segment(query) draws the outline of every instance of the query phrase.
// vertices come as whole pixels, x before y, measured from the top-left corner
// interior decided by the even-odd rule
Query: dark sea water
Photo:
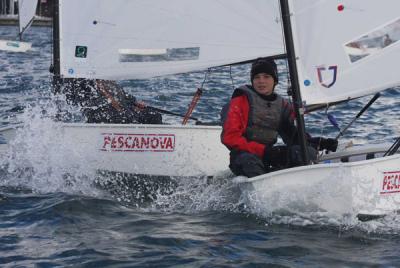
[[[35,133],[50,133],[47,137],[50,142],[56,107],[55,102],[63,102],[51,96],[49,68],[51,60],[51,28],[33,27],[26,35],[26,39],[33,42],[34,50],[25,54],[0,52],[0,128],[22,123],[31,136],[27,135],[22,142],[36,148],[34,153],[27,151],[24,155],[10,153],[0,159],[0,267],[400,267],[400,217],[396,214],[364,223],[348,215],[316,212],[292,213],[281,211],[262,213],[263,207],[256,211],[248,209],[237,186],[227,177],[211,182],[205,178],[192,178],[175,183],[173,193],[160,191],[147,196],[127,181],[113,182],[119,177],[112,174],[95,174],[83,163],[76,163],[75,170],[69,170],[69,178],[63,174],[63,152],[48,148],[48,140],[37,140]],[[183,114],[195,91],[204,81],[205,73],[200,72],[135,81],[120,81],[126,90],[150,105]],[[400,91],[395,88],[383,92],[382,96],[346,133],[341,141],[359,143],[390,142],[400,134]],[[220,108],[228,99],[234,87],[248,82],[249,65],[226,68],[219,68],[208,74],[204,86],[204,93],[193,115],[204,121],[218,121]],[[307,115],[308,131],[315,135],[334,136],[338,133],[329,123],[324,112]],[[366,97],[333,108],[329,111],[339,119],[340,126],[345,126],[371,97]],[[17,28],[0,26],[0,38],[14,38]],[[62,104],[75,116],[73,120],[81,120],[76,108]],[[282,75],[278,91],[285,93],[286,78]],[[165,117],[170,122],[180,122],[181,118]],[[285,74],[285,63],[280,61],[279,69]]]

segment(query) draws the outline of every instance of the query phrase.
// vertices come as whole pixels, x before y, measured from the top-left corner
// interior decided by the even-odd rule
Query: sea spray
[[[193,213],[203,211],[208,211],[212,210],[219,211],[240,212],[242,207],[240,200],[240,192],[238,186],[232,182],[232,174],[229,172],[222,172],[213,177],[195,177],[179,178],[176,182],[176,186],[173,192],[167,194],[158,193],[150,209],[155,210],[162,210],[166,212],[172,212]]]
[[[9,153],[6,159],[2,159],[2,165],[6,170],[8,174],[1,181],[1,185],[24,187],[36,192],[44,193],[49,192],[63,192],[93,195],[99,194],[97,190],[93,185],[93,180],[95,177],[95,171],[90,166],[88,160],[92,158],[83,148],[67,142],[63,137],[63,128],[61,120],[68,116],[70,120],[72,115],[77,112],[76,108],[68,106],[61,96],[46,96],[34,105],[28,105],[22,114],[18,115],[18,120],[22,125],[17,129],[15,138],[10,142]],[[59,112],[64,110],[64,114]]]
[[[330,179],[316,178],[312,180],[303,181],[299,178],[298,183],[283,183],[286,181],[280,181],[276,178],[271,177],[268,186],[256,184],[257,190],[248,184],[241,185],[242,193],[241,198],[248,212],[252,214],[265,219],[268,223],[277,224],[305,225],[324,224],[330,225],[353,224],[348,221],[358,222],[355,212],[351,210],[352,196],[350,184],[353,180],[345,175],[344,167],[338,167],[329,174],[329,178],[334,177],[334,180]]]

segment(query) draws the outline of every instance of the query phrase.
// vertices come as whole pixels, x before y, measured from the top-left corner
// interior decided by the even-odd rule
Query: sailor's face
[[[256,74],[253,79],[253,86],[254,88],[259,94],[267,96],[271,94],[272,94],[273,90],[274,90],[275,82],[273,76],[270,75],[265,73],[258,73],[260,74]]]

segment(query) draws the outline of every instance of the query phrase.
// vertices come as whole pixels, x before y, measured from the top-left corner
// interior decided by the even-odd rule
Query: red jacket
[[[227,115],[224,123],[223,130],[221,138],[223,144],[227,146],[230,150],[235,149],[235,150],[246,151],[257,155],[262,158],[264,154],[265,145],[252,141],[248,141],[244,136],[247,126],[248,122],[249,108],[249,103],[247,99],[246,95],[241,95],[231,99]]]
[[[221,141],[228,149],[233,150],[245,151],[257,155],[262,159],[266,145],[253,141],[246,140],[245,134],[248,122],[249,109],[250,109],[248,100],[246,95],[242,94],[231,99],[229,107],[223,127],[223,131],[221,135]],[[294,125],[291,123],[294,116],[293,111],[286,101],[285,103],[285,110],[287,111],[283,129],[280,132],[280,134],[285,134],[283,138],[285,142],[292,133],[296,132]]]

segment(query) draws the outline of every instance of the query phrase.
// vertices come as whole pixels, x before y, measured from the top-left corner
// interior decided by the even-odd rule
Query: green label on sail
[[[20,47],[19,43],[17,42],[7,42],[6,45],[12,47],[16,47],[16,48]]]
[[[75,57],[82,58],[86,58],[87,56],[87,47],[85,46],[76,46],[75,53]]]

